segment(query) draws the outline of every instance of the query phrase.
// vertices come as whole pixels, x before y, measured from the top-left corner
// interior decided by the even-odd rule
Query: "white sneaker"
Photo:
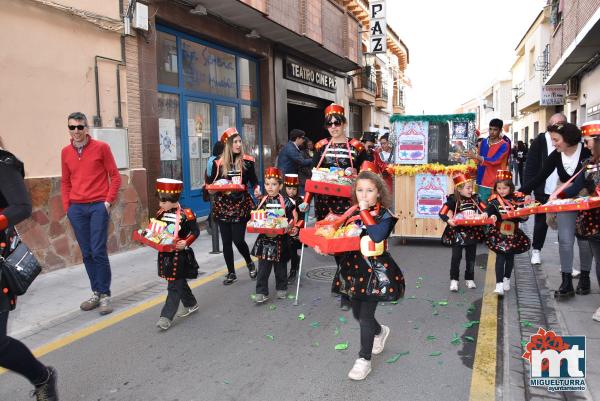
[[[466,280],[466,287],[470,289],[474,289],[476,288],[476,284],[475,284],[474,280]]]
[[[595,312],[592,317],[593,320],[600,322],[600,306]]]
[[[579,277],[581,272],[580,271],[573,268],[572,272],[572,276],[573,278],[577,278]]]
[[[171,320],[165,317],[160,317],[156,325],[161,329],[165,331],[169,329],[171,325]]]
[[[503,290],[505,291],[509,291],[510,289],[510,278],[506,278],[506,276],[503,280]]]
[[[348,377],[353,380],[362,380],[366,378],[371,371],[371,361],[367,360],[363,358],[358,358],[355,362],[354,366],[348,374]]]
[[[454,292],[458,292],[458,281],[456,280],[451,280],[450,287],[450,291]]]
[[[504,290],[503,283],[496,283],[496,286],[494,292],[498,294],[499,295],[504,295]]]
[[[199,305],[197,304],[193,305],[195,306],[187,307],[183,306],[181,303],[176,314],[177,317],[185,317],[189,315],[194,312],[198,311],[199,309]]]
[[[372,352],[373,355],[377,355],[381,353],[384,349],[385,343],[390,332],[390,328],[384,325],[381,325],[381,330],[380,334],[375,336],[373,345]]]
[[[531,264],[541,264],[541,255],[540,250],[533,249],[535,250],[532,251],[531,260]]]

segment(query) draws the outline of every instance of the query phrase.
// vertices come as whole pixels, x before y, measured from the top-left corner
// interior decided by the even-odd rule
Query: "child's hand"
[[[532,198],[531,195],[526,195],[524,199],[525,204],[526,203],[530,203],[532,202]]]
[[[178,240],[176,243],[176,249],[179,250],[184,250],[187,245],[185,241],[183,240]]]
[[[359,208],[362,212],[362,210],[367,210],[369,209],[369,205],[367,201],[359,201]]]
[[[454,221],[455,220],[451,218],[451,219],[448,220],[448,225],[452,226],[450,227],[455,227],[456,225]]]
[[[497,220],[497,216],[496,215],[492,215],[491,218],[492,219],[495,224]]]

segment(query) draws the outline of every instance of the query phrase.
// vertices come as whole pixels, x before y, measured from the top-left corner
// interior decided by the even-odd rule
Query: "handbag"
[[[40,273],[42,269],[40,264],[29,248],[21,239],[15,227],[15,238],[14,242],[11,246],[11,250],[7,257],[0,256],[0,260],[2,272],[2,276],[11,292],[18,296],[25,294],[27,290],[35,279]]]

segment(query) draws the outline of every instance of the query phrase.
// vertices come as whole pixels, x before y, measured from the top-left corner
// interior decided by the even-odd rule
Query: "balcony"
[[[353,98],[358,102],[365,104],[371,105],[375,103],[376,83],[374,74],[365,73],[364,69],[361,73],[354,76],[354,81]]]
[[[375,104],[376,108],[381,109],[385,109],[387,108],[388,98],[388,94],[387,89],[386,87],[382,85],[382,87],[378,88],[378,90],[376,94]]]
[[[403,97],[403,91],[401,91],[396,93],[396,98],[394,102],[393,103],[393,114],[405,114],[405,109]]]

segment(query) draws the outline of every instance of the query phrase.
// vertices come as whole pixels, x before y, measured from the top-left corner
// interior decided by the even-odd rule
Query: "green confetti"
[[[274,310],[278,308],[277,307],[276,305],[270,305],[269,308],[270,310]]]
[[[405,351],[407,352],[403,352],[395,354],[394,356],[386,360],[386,363],[390,364],[393,363],[397,362],[400,357],[404,356],[409,354],[409,351]]]
[[[340,331],[338,327],[335,327],[334,332],[334,336],[338,337],[340,335]]]
[[[391,301],[390,303],[394,305],[397,305],[398,303],[398,301]]]
[[[348,323],[347,322],[347,320],[344,316],[340,316],[339,319],[340,322],[344,324]]]
[[[290,300],[295,299],[295,294],[288,294],[287,298]]]
[[[310,323],[310,326],[314,328],[318,328],[320,325],[321,324],[317,321],[314,321]]]
[[[226,384],[230,384],[230,381],[226,380],[223,380],[223,383]]]
[[[460,338],[457,333],[454,333],[454,334],[450,342],[454,345],[460,345],[462,342]]]
[[[250,297],[254,302],[256,299],[256,294],[251,294]]]
[[[433,352],[429,354],[429,356],[436,357],[442,355],[442,352],[438,351],[434,352]]]
[[[305,315],[302,313],[298,315],[298,320],[303,320],[305,319]]]
[[[414,287],[417,289],[421,288],[421,285],[418,285],[418,284]]]
[[[436,336],[432,335],[428,335],[426,338],[426,340],[431,341],[435,341],[437,339]]]
[[[520,321],[523,327],[532,327],[533,325],[530,321],[526,320],[522,320]]]
[[[313,343],[310,345],[313,347],[319,347],[320,345],[318,341]]]
[[[345,343],[339,343],[335,345],[335,350],[346,350],[348,347],[348,342],[343,342]]]
[[[464,323],[463,326],[465,328],[471,328],[476,325],[480,323],[479,322],[478,320],[475,320]]]
[[[439,313],[437,309],[433,309],[435,310],[432,312],[432,315],[436,316],[440,314]]]
[[[437,305],[443,306],[447,306],[448,305],[448,301],[446,300],[439,300],[441,301],[437,301]]]
[[[460,295],[464,295],[465,294],[465,290],[464,289],[460,289],[459,292]]]
[[[521,344],[522,348],[526,348],[526,347],[528,343],[528,341],[526,340],[521,340]]]
[[[274,340],[274,336],[270,334],[268,334],[264,336],[266,337],[266,338],[273,341]]]
[[[471,342],[475,342],[475,338],[471,336],[464,336],[463,338],[468,341]]]
[[[414,296],[410,296],[406,299],[416,299],[416,296],[412,295]]]
[[[468,307],[467,312],[471,313],[475,311],[475,306],[472,304]]]
[[[416,323],[413,327],[413,329],[418,330],[419,329],[419,325],[417,324]]]

